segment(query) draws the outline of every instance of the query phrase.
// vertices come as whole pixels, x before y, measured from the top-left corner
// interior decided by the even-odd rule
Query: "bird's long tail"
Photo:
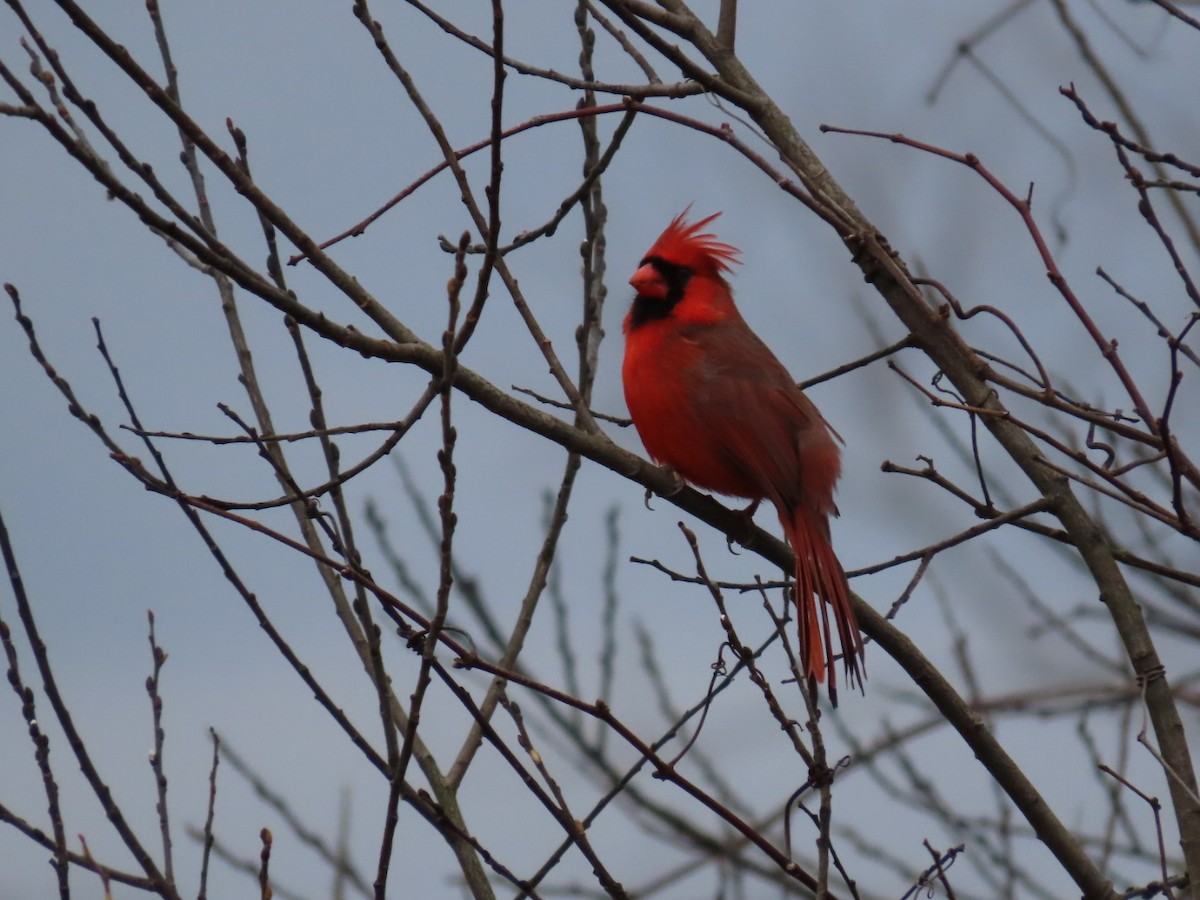
[[[825,681],[826,671],[829,676],[829,694],[832,705],[837,705],[836,656],[828,615],[832,611],[847,680],[851,688],[857,687],[862,691],[865,674],[864,646],[850,599],[849,587],[843,570],[832,548],[827,517],[821,512],[801,507],[791,511],[790,517],[781,513],[780,518],[796,557],[795,586],[801,669],[810,683]],[[819,604],[818,597],[826,601]]]

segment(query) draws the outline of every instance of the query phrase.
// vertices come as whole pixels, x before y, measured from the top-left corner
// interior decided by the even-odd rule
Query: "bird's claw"
[[[735,513],[744,520],[741,527],[736,533],[726,533],[727,549],[731,554],[738,555],[738,551],[734,547],[735,542],[745,546],[750,538],[753,526],[753,518],[763,498],[759,498],[754,500],[745,508]]]
[[[686,487],[686,482],[676,469],[663,466],[662,470],[670,476],[674,484],[672,489],[668,493],[658,492],[663,496],[669,498],[675,496]],[[652,510],[651,499],[655,492],[648,487],[645,491],[644,500],[645,505],[648,510]]]
[[[677,470],[668,467],[664,467],[665,471],[669,474],[672,479],[674,486],[670,493],[664,496],[671,497],[675,496],[686,487],[686,483],[683,477]]]

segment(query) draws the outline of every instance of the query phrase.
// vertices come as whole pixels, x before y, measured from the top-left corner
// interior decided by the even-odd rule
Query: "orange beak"
[[[646,263],[638,268],[628,283],[635,288],[640,296],[645,296],[653,298],[660,298],[666,295],[667,289],[666,283],[658,269],[651,263]]]

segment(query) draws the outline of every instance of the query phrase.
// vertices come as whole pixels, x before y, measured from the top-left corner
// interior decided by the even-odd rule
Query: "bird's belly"
[[[688,482],[702,489],[733,496],[755,499],[765,496],[763,489],[714,438],[713,423],[700,411],[666,397],[634,396],[626,399],[645,449],[655,461],[676,471]]]

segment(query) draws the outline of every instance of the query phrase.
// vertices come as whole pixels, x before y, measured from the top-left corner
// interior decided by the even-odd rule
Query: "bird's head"
[[[714,234],[702,230],[721,214],[717,213],[693,223],[687,221],[690,206],[672,221],[647,252],[630,281],[640,297],[674,303],[681,297],[690,278],[697,277],[723,281],[722,274],[731,271],[731,266],[739,262],[739,250],[728,244],[719,242]]]

